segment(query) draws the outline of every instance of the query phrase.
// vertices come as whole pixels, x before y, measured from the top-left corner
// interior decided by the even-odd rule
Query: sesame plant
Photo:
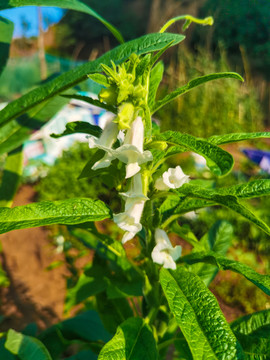
[[[121,34],[84,3],[73,0],[21,1],[5,0],[0,3],[0,9],[26,5],[44,5],[59,6],[86,12],[102,21],[122,44],[97,59],[86,63],[40,86],[6,106],[0,113],[0,154],[7,154],[0,192],[0,234],[17,229],[56,224],[66,224],[70,233],[85,247],[94,250],[93,262],[87,265],[75,284],[67,289],[66,311],[81,303],[85,307],[77,314],[41,332],[32,327],[19,332],[12,329],[2,334],[0,351],[1,359],[43,360],[70,359],[129,360],[186,359],[220,359],[270,359],[270,309],[245,316],[230,324],[226,320],[214,295],[207,288],[220,269],[239,273],[266,294],[270,296],[270,277],[258,273],[246,265],[226,257],[232,235],[232,226],[224,220],[218,222],[200,239],[178,222],[180,217],[205,207],[221,206],[240,215],[269,235],[270,228],[245,201],[251,198],[270,195],[270,180],[262,179],[232,186],[214,188],[189,177],[181,168],[181,162],[174,168],[169,168],[167,161],[170,157],[192,152],[204,157],[213,176],[225,176],[231,171],[234,161],[232,155],[218,146],[238,141],[270,137],[270,133],[240,133],[217,135],[204,139],[172,130],[162,132],[152,117],[158,110],[176,98],[207,82],[223,78],[230,78],[242,81],[241,75],[231,72],[209,74],[191,80],[160,99],[155,98],[165,68],[159,58],[169,48],[183,42],[185,35],[167,32],[170,25],[184,19],[183,32],[193,22],[204,25],[212,25],[212,17],[201,20],[187,15],[174,18],[165,24],[160,31],[125,43]],[[112,211],[109,204],[95,198],[76,198],[54,201],[44,201],[10,208],[22,170],[21,146],[34,129],[40,128],[69,98],[77,98],[103,108],[112,114],[103,128],[77,121],[68,124],[64,133],[52,136],[65,136],[76,132],[85,133],[89,140],[89,159],[78,178],[96,178],[118,192],[119,210]],[[97,100],[77,95],[73,87],[89,77],[103,86]],[[181,246],[172,244],[169,236],[175,233],[193,248],[183,256]],[[0,17],[0,37],[5,34],[5,39],[11,39],[12,23]],[[3,69],[8,53],[8,41],[2,39],[0,64]],[[127,256],[126,247],[131,242],[136,249],[136,254]],[[102,220],[106,220],[104,227],[100,226]],[[102,231],[107,224],[108,231]]]

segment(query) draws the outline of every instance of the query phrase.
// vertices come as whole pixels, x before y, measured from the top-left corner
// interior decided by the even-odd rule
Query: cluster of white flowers
[[[141,165],[153,159],[151,151],[143,151],[144,133],[144,125],[141,117],[137,116],[125,134],[123,142],[118,148],[114,149],[112,147],[116,141],[119,133],[117,122],[115,124],[111,118],[105,126],[101,137],[98,139],[91,137],[89,141],[90,149],[95,147],[105,151],[104,157],[92,166],[92,170],[108,167],[114,159],[118,159],[126,164],[126,179],[131,178],[129,190],[125,193],[119,194],[125,199],[125,211],[122,213],[114,215],[114,221],[121,229],[125,231],[122,241],[124,243],[131,239],[141,230],[142,226],[140,222],[145,202],[149,199],[143,194],[141,171]]]
[[[120,228],[125,231],[122,241],[123,244],[131,239],[142,229],[141,218],[145,203],[148,199],[143,193],[141,169],[140,165],[153,160],[152,152],[143,150],[144,134],[144,125],[141,117],[137,116],[126,131],[123,138],[123,131],[119,129],[118,125],[112,117],[107,122],[100,138],[89,137],[89,144],[90,148],[97,148],[105,151],[104,157],[95,163],[92,167],[93,170],[108,167],[115,158],[126,164],[126,179],[130,179],[130,186],[127,192],[120,194],[125,201],[125,207],[124,212],[114,215],[113,219]],[[181,246],[177,246],[173,248],[167,235],[164,230],[156,229],[155,235],[156,245],[153,249],[152,256],[153,261],[164,266],[165,268],[176,269],[175,261],[181,256]],[[189,181],[189,177],[184,174],[180,166],[178,166],[174,169],[170,167],[155,183],[156,190],[165,190],[178,188]],[[123,141],[118,148],[112,148],[118,138]]]

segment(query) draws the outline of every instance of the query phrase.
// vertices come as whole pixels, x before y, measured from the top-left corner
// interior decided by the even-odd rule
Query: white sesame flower
[[[97,162],[92,166],[92,169],[95,170],[100,168],[104,168],[110,166],[111,162],[114,158],[111,153],[112,148],[111,150],[113,144],[114,144],[117,139],[118,133],[118,128],[117,124],[112,121],[113,117],[110,117],[105,125],[104,129],[100,137],[101,138],[89,137],[89,147],[92,148],[98,148],[105,151],[105,153],[104,157]]]
[[[111,148],[117,137],[118,131],[117,123],[111,122],[105,127],[100,139],[96,140],[91,140],[92,142],[90,147],[96,147],[105,151],[106,153],[104,157],[93,165],[92,168],[94,170],[101,168],[110,166],[112,160],[118,159],[126,164],[126,178],[130,178],[140,171],[140,165],[153,159],[152,155],[150,151],[143,151],[144,131],[144,126],[141,117],[137,117],[133,122],[130,129],[128,129],[124,140],[123,145],[115,149]],[[110,130],[111,134],[108,134]]]
[[[171,188],[174,189],[181,187],[185,183],[189,182],[189,176],[185,175],[180,166],[175,167],[177,168],[169,168],[168,171],[164,172],[162,176],[163,177],[158,178],[155,183],[155,186],[157,190],[167,190]]]
[[[139,115],[133,122],[130,129],[128,129],[125,138],[124,142],[122,146],[115,150],[115,156],[121,161],[127,164],[126,167],[126,178],[130,178],[140,171],[140,165],[146,162],[153,160],[152,152],[148,151],[143,151],[144,133],[144,127],[142,119]]]
[[[153,250],[151,255],[154,262],[158,264],[163,265],[164,268],[175,270],[176,269],[176,265],[175,261],[181,256],[182,248],[183,247],[179,246],[173,247],[165,231],[161,229],[156,229],[155,233],[155,237],[156,245]]]
[[[140,221],[143,211],[145,202],[149,199],[143,195],[142,190],[142,183],[141,174],[136,174],[131,180],[131,185],[129,191],[125,193],[121,193],[121,196],[125,198],[125,211],[122,213],[116,214],[113,218],[115,222],[121,229],[126,231],[123,237],[122,242],[123,244],[128,241],[132,239],[142,228]]]

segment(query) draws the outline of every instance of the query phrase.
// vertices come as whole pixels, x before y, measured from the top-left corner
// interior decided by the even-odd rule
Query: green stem
[[[159,32],[162,33],[166,31],[168,27],[169,27],[177,21],[182,20],[186,20],[186,21],[183,27],[183,30],[187,29],[187,28],[192,22],[203,25],[213,25],[214,21],[212,17],[207,17],[203,19],[199,19],[194,17],[190,15],[181,15],[183,16],[178,16],[169,20],[160,30]]]
[[[145,322],[150,325],[153,323],[156,317],[159,310],[160,309],[156,307],[152,307],[154,308],[151,308],[146,318],[145,317]]]
[[[163,342],[158,345],[158,351],[159,351],[164,348],[174,343],[177,339],[178,338],[173,338],[169,340]]]
[[[170,223],[177,219],[182,215],[180,214],[175,214],[173,215],[166,220],[162,225],[161,228],[163,229],[167,227]]]

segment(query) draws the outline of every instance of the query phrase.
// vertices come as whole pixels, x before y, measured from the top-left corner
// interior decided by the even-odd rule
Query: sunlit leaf
[[[0,208],[0,233],[4,233],[13,230],[55,224],[77,224],[89,221],[97,221],[112,217],[111,216],[111,211],[102,201],[83,198],[75,198],[61,201],[45,201],[22,206],[18,206],[13,208]]]
[[[194,360],[200,360],[204,359],[211,360],[228,360],[245,359],[241,347],[225,319],[214,296],[207,288],[202,281],[197,275],[179,267],[176,271],[169,271],[162,268],[160,274],[160,281],[171,311],[188,343]]]

